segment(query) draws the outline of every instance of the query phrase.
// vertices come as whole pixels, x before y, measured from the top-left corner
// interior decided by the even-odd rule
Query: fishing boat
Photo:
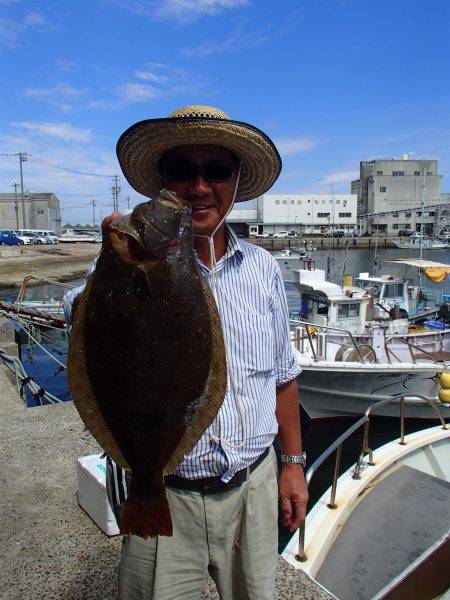
[[[407,406],[403,397],[394,401],[401,416],[400,438],[390,442],[373,451],[369,447],[370,410],[331,445],[308,469],[305,479],[308,485],[324,461],[336,452],[336,462],[332,485],[309,511],[304,526],[293,534],[281,556],[296,569],[300,569],[338,600],[385,600],[403,599],[426,600],[443,597],[450,585],[450,463],[448,459],[450,448],[450,432],[440,414],[441,425],[404,436],[404,413]],[[342,446],[346,439],[361,427],[365,428],[362,450],[355,464],[339,477]]]
[[[293,271],[313,263],[311,256],[311,252],[305,247],[294,247],[292,248],[284,248],[283,250],[272,252],[272,255],[276,260],[280,268],[282,276],[285,281],[289,280]]]
[[[444,249],[448,247],[448,245],[446,241],[435,238],[410,237],[406,240],[393,240],[392,242],[395,247],[402,249],[418,249],[421,247],[427,250],[440,249]]]
[[[301,308],[299,317],[291,319],[291,334],[294,351],[303,370],[298,379],[301,404],[311,419],[358,415],[363,413],[369,405],[403,393],[423,395],[437,399],[439,388],[439,374],[446,369],[445,360],[450,358],[450,330],[424,329],[420,331],[409,332],[408,319],[399,317],[383,321],[374,318],[374,298],[365,288],[348,285],[342,286],[326,281],[324,270],[295,270],[291,282],[301,292]],[[411,418],[431,418],[433,413],[428,407],[411,399],[412,406],[408,413]],[[380,408],[376,414],[391,416],[393,409],[390,405]]]
[[[99,243],[101,240],[96,233],[91,234],[83,232],[74,231],[73,229],[62,229],[61,233],[58,237],[58,241],[61,243],[89,242]]]

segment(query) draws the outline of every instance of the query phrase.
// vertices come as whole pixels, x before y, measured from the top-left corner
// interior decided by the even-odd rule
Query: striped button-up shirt
[[[228,384],[224,402],[216,418],[174,474],[190,479],[219,476],[225,482],[229,481],[236,472],[251,465],[272,442],[279,429],[275,415],[276,403],[276,387],[293,380],[302,370],[294,358],[290,341],[288,310],[282,277],[275,259],[266,251],[252,244],[239,240],[231,229],[227,228],[227,252],[217,263],[214,274],[197,257],[198,265],[213,291],[221,318],[227,348]],[[69,326],[71,321],[72,305],[76,295],[84,289],[84,285],[66,293],[64,306]],[[95,260],[91,266],[90,273],[95,267]]]

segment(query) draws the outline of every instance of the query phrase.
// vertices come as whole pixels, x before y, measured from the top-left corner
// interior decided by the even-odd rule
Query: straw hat
[[[161,157],[169,150],[177,146],[192,144],[212,144],[227,148],[233,152],[241,161],[241,174],[235,201],[252,199],[264,194],[275,182],[281,170],[281,159],[275,146],[268,136],[252,125],[230,119],[222,110],[208,106],[189,106],[175,111],[167,118],[150,119],[141,121],[133,125],[122,134],[117,144],[117,154],[120,165],[127,180],[134,189],[145,196],[151,197],[157,194],[161,188],[159,165]]]

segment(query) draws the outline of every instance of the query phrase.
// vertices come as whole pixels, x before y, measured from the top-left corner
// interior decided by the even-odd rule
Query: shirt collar
[[[225,254],[223,258],[226,259],[232,258],[234,255],[239,265],[241,263],[244,255],[241,244],[237,236],[230,226],[227,223],[225,226],[226,230],[227,242],[227,249]]]

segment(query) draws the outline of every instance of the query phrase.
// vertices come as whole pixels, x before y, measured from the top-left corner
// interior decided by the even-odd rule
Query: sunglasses
[[[234,178],[236,172],[236,168],[229,164],[213,162],[199,165],[183,161],[174,161],[163,164],[162,174],[164,179],[172,181],[182,182],[194,180],[199,173],[206,182],[217,182],[228,181]]]

